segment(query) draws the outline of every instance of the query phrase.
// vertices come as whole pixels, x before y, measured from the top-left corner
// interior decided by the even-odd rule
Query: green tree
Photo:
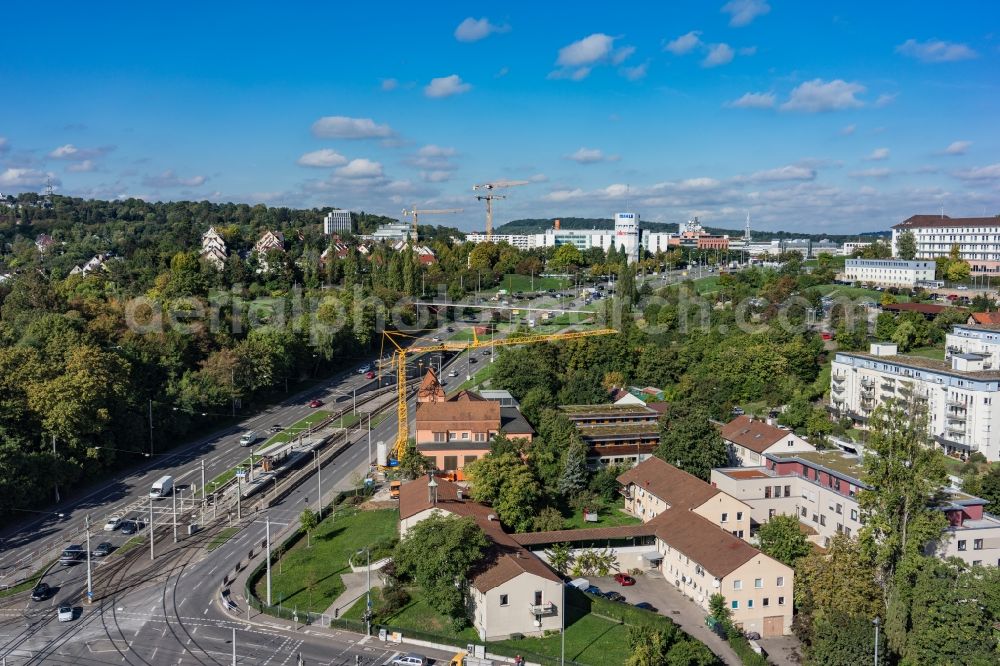
[[[566,575],[572,563],[573,559],[571,551],[573,546],[567,542],[559,542],[551,545],[545,553],[552,568],[561,575]]]
[[[979,481],[978,496],[987,501],[988,503],[986,508],[992,513],[996,513],[1000,512],[1000,466],[994,465],[990,469]]]
[[[724,443],[718,430],[710,423],[708,411],[704,408],[693,405],[688,401],[673,404],[660,423],[661,439],[655,453],[657,457],[706,481],[710,478],[711,468],[725,466],[728,462],[728,454]]]
[[[897,254],[899,258],[907,261],[912,260],[917,256],[917,245],[915,236],[912,231],[905,231],[897,237]]]
[[[565,270],[582,265],[583,258],[578,248],[569,242],[558,246],[553,253],[549,263],[554,269],[561,270]]]
[[[464,468],[472,486],[472,496],[476,501],[491,505],[496,511],[501,521],[516,531],[530,531],[541,495],[539,484],[531,470],[516,454],[510,453],[497,454],[489,453]]]
[[[820,666],[847,666],[867,663],[874,653],[875,636],[871,618],[849,614],[839,611],[832,611],[819,617],[815,620],[807,650],[809,664]],[[884,634],[880,635],[881,653],[885,655],[884,642]]]
[[[761,526],[758,531],[759,549],[766,554],[789,566],[794,568],[797,561],[811,552],[812,548],[805,535],[800,529],[798,519],[792,515],[779,515],[774,516]]]
[[[393,559],[397,571],[410,579],[422,589],[430,606],[439,612],[451,618],[455,627],[460,628],[466,624],[465,607],[465,592],[470,571],[482,558],[489,544],[486,535],[471,517],[432,515],[410,528],[395,549]]]
[[[311,533],[318,525],[318,515],[308,507],[303,510],[300,516],[300,524],[307,534],[307,547],[311,547]]]
[[[969,280],[971,273],[971,266],[966,260],[950,261],[947,268],[947,280],[954,282],[965,282]]]
[[[947,479],[942,452],[934,449],[928,435],[926,412],[913,405],[889,402],[877,407],[870,418],[863,477],[869,488],[858,493],[860,508],[866,520],[859,534],[864,552],[875,564],[887,611],[886,631],[890,646],[898,652],[904,647],[909,618],[909,594],[913,586],[913,578],[926,546],[938,542],[947,523],[944,513],[936,508]]]
[[[433,467],[430,459],[419,452],[416,448],[414,440],[410,438],[405,448],[400,456],[397,469],[402,476],[407,479],[414,479],[425,474]]]
[[[564,455],[563,467],[558,484],[558,492],[568,499],[573,497],[586,487],[588,480],[587,457],[587,447],[577,433],[574,433],[574,437]]]
[[[905,352],[912,348],[917,336],[917,332],[915,326],[909,321],[904,320],[900,322],[892,334],[891,338],[892,342],[896,343],[900,352]]]

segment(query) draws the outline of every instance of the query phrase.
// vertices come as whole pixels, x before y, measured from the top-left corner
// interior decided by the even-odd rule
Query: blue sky
[[[740,228],[748,210],[755,228],[844,233],[883,229],[915,213],[940,212],[955,216],[1000,213],[1000,118],[998,5],[979,2],[923,3],[817,3],[786,0],[718,0],[714,2],[626,3],[502,3],[480,11],[468,3],[61,3],[17,3],[5,9],[7,29],[0,43],[0,192],[38,191],[50,177],[59,192],[83,197],[214,200],[298,206],[334,206],[398,216],[402,207],[464,208],[464,213],[432,219],[467,229],[483,228],[483,205],[473,198],[472,184],[501,179],[529,181],[496,205],[496,223],[519,217],[606,216],[627,206],[650,221],[679,222],[696,215],[707,225]]]

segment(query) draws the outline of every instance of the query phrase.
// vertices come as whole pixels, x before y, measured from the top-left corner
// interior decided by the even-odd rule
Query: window
[[[967,544],[966,540],[959,540],[957,544],[957,547],[958,551],[966,551],[967,547],[966,549]]]
[[[461,438],[461,439],[466,440],[470,439],[469,438],[469,433],[467,432],[463,432]]]
[[[789,485],[785,485],[784,488],[784,497],[790,497],[791,495],[791,486]]]
[[[820,515],[819,517],[819,521],[820,525],[825,526],[826,522],[825,519],[825,515]]]
[[[445,442],[447,438],[447,433],[443,432],[434,432],[433,434],[434,442]]]
[[[762,604],[764,607],[768,607],[769,605],[769,598],[766,597],[762,599]]]
[[[777,485],[775,485],[773,489],[774,495],[775,498],[780,497],[781,491],[781,486]]]
[[[742,521],[743,519],[743,512],[741,511],[736,513],[736,520],[738,521]]]
[[[781,596],[779,596],[778,599],[778,604],[779,606],[783,606],[785,603],[785,597]]]
[[[457,463],[458,459],[457,456],[443,456],[443,469],[451,471],[457,470]]]
[[[721,514],[721,521],[722,523],[726,523],[728,519],[728,513],[725,513],[725,512]]]
[[[739,609],[739,602],[738,600],[734,600],[732,601],[731,602],[731,607],[734,611],[735,610]]]
[[[974,540],[974,544],[973,546],[974,550],[979,550],[983,549],[983,539],[976,539]]]
[[[738,579],[733,581],[733,589],[737,591],[741,590],[742,588],[742,581]]]
[[[836,505],[836,509],[835,509],[837,514],[842,514],[842,510],[843,508],[842,504],[838,503]]]
[[[805,507],[801,507],[800,512],[801,517],[805,518],[807,515],[807,508]]]
[[[747,608],[753,608],[754,604],[754,600],[753,599],[749,599],[747,602]]]
[[[764,498],[767,499],[771,498],[771,490],[772,492],[771,486],[765,486],[764,491]]]
[[[774,517],[776,514],[776,510],[774,509],[769,509],[768,516],[769,519]]]
[[[973,563],[974,566],[978,566],[982,564],[982,560],[974,560]]]
[[[469,465],[477,460],[478,456],[474,455],[468,455],[464,456],[464,466],[468,466]]]
[[[742,539],[744,538],[744,530],[738,530],[735,535]]]
[[[754,587],[757,589],[761,589],[763,586],[763,579],[761,578],[756,578],[754,582]]]
[[[783,584],[784,580],[782,576],[778,576],[776,580],[776,586],[779,587],[783,587]]]
[[[534,605],[538,606],[542,605],[542,591],[535,591],[534,594]]]
[[[857,521],[858,519],[858,510],[856,509],[851,509],[850,516],[852,520]]]
[[[508,595],[506,594],[501,594],[500,597],[500,605],[503,606],[508,606]]]
[[[475,441],[478,442],[485,442],[487,438],[486,437],[486,433],[482,432],[478,432],[476,433],[475,434]]]

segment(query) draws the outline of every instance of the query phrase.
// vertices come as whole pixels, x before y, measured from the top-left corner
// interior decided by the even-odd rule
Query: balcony
[[[896,387],[894,380],[886,380],[881,383],[880,386],[882,390],[890,392],[894,392]]]
[[[875,380],[870,377],[862,377],[861,382],[862,386],[866,387],[873,388],[875,384]]]
[[[947,425],[945,429],[947,433],[954,434],[958,434],[964,436],[965,432],[966,432],[964,423],[960,425],[958,424],[951,424]]]
[[[843,386],[837,386],[835,385],[831,387],[831,390],[836,393],[841,393],[845,390]]]
[[[949,398],[945,401],[947,406],[957,410],[966,411],[967,407],[967,403],[959,400]]]
[[[843,374],[833,374],[831,379],[835,382],[843,382],[847,375]]]
[[[860,392],[862,399],[874,399],[874,388],[862,388]]]
[[[553,615],[556,613],[556,608],[553,602],[547,602],[540,604],[533,604],[529,603],[529,608],[530,614],[534,616]]]

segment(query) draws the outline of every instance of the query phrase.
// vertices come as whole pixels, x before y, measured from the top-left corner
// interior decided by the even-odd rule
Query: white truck
[[[169,496],[173,490],[173,480],[171,476],[167,475],[157,480],[153,485],[149,493],[149,497],[153,499],[163,498]]]
[[[245,447],[250,446],[256,442],[259,438],[258,434],[254,431],[246,431],[240,438],[239,443],[241,447]]]

